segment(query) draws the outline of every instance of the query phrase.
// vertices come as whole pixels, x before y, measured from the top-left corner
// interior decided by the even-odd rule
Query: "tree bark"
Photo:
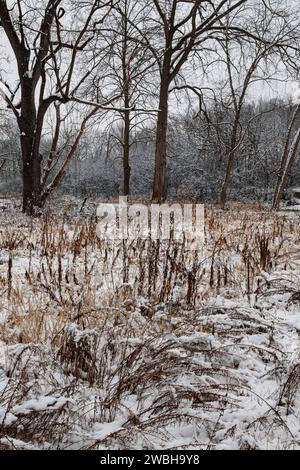
[[[123,137],[122,141],[123,153],[123,195],[128,197],[130,190],[130,175],[131,171],[130,162],[130,131],[131,133],[130,124],[131,123],[130,116],[130,81],[131,83],[130,75],[130,58],[128,46],[128,9],[129,5],[127,0],[124,1],[124,15],[122,15],[122,32],[123,36],[122,55],[122,73],[123,85],[124,103],[125,111],[123,115]]]
[[[21,133],[21,146],[23,170],[23,212],[29,215],[34,215],[35,207],[40,207],[41,203],[41,160],[39,152],[39,148],[40,132],[37,128],[37,117],[34,96],[35,88],[32,84],[32,79],[23,78],[21,81],[21,90],[22,94],[21,107],[21,115],[19,119],[19,125]]]
[[[235,158],[237,142],[238,124],[239,123],[240,115],[238,115],[235,120],[234,128],[233,128],[230,145],[230,152],[228,156],[226,171],[225,177],[222,185],[220,197],[220,203],[222,208],[224,209],[227,199],[227,194],[231,176],[233,167],[233,165]]]
[[[168,109],[169,87],[170,82],[169,77],[169,68],[167,62],[166,58],[161,79],[159,106],[159,111],[157,121],[156,137],[155,160],[154,182],[152,199],[158,203],[162,202],[166,199],[167,193],[166,162],[167,164],[167,140],[168,118]]]
[[[277,209],[279,204],[280,199],[281,199],[284,187],[281,191],[281,194],[279,194],[281,185],[284,175],[284,171],[287,165],[289,154],[289,146],[294,126],[295,123],[300,111],[300,103],[295,110],[290,123],[286,136],[283,153],[282,154],[280,166],[277,179],[276,186],[274,193],[272,205],[272,209]]]
[[[291,170],[296,159],[297,153],[298,148],[300,143],[300,128],[299,128],[295,136],[290,149],[288,156],[286,165],[284,170],[283,173],[281,181],[278,187],[277,193],[275,194],[273,204],[273,209],[278,209],[280,201],[282,197],[283,192],[286,186]]]
[[[124,116],[124,124],[123,147],[123,178],[124,176],[123,192],[124,196],[128,196],[130,192],[130,180],[131,170],[129,158],[130,158],[130,111],[125,111]],[[129,106],[129,100],[128,102],[128,108]],[[126,108],[126,103],[125,106]]]

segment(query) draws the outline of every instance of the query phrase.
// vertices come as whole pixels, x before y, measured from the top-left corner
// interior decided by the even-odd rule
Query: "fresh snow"
[[[225,218],[229,233],[223,233],[224,243],[214,263],[227,266],[228,285],[211,288],[209,282],[211,263],[209,241],[205,258],[198,263],[197,302],[191,307],[185,301],[190,260],[181,272],[168,299],[153,301],[148,296],[148,287],[140,284],[139,259],[133,250],[127,279],[124,280],[124,253],[107,242],[103,249],[92,243],[87,253],[83,242],[75,258],[71,248],[81,235],[76,216],[64,222],[64,230],[60,231],[60,215],[56,213],[48,227],[48,253],[44,251],[43,238],[46,232],[42,219],[32,229],[31,220],[11,209],[0,214],[0,274],[2,294],[0,301],[0,448],[39,449],[125,448],[134,449],[300,449],[300,295],[298,299],[300,280],[299,247],[299,215],[295,213],[278,214],[278,222],[267,222],[272,226],[269,245],[272,255],[272,265],[256,271],[250,293],[245,277],[247,273],[241,253],[245,250],[244,233],[238,230],[244,215],[233,212],[232,223],[228,214],[213,212],[217,225]],[[249,226],[256,236],[247,244],[255,244],[264,214],[249,214]],[[9,301],[7,290],[8,262],[11,253],[13,290]],[[61,259],[55,250],[63,232],[65,250]],[[256,249],[249,245],[252,257],[257,255]],[[12,238],[16,241],[13,249],[8,248]],[[60,269],[62,273],[60,287],[57,281]],[[156,292],[163,286],[161,281],[156,287]],[[233,228],[237,242],[230,233]]]

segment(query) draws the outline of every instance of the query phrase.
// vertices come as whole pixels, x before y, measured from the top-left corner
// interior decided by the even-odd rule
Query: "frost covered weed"
[[[226,212],[208,207],[206,217],[206,244],[202,253],[191,251],[182,243],[147,240],[113,242],[98,239],[95,228],[97,219],[56,217],[49,211],[34,226],[29,218],[13,225],[2,221],[0,227],[0,335],[0,448],[98,449],[103,448],[187,448],[220,449],[299,448],[299,426],[300,370],[298,282],[300,278],[299,261],[299,216],[277,215],[234,207]]]

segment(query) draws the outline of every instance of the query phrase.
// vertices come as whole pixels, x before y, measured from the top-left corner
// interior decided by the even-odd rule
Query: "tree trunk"
[[[125,82],[124,99],[124,105],[126,110],[123,117],[124,121],[123,138],[122,146],[123,144],[123,177],[124,181],[123,188],[123,192],[124,196],[128,196],[130,191],[130,177],[131,169],[129,160],[130,158],[130,109],[129,111],[130,106],[129,85],[129,80],[125,72],[124,78]]]
[[[21,82],[22,92],[21,115],[19,119],[19,126],[21,133],[21,146],[23,169],[23,212],[29,215],[33,215],[36,207],[39,207],[41,203],[41,160],[39,152],[39,144],[40,136],[37,127],[37,121],[35,104],[34,99],[34,88],[31,83],[31,79],[25,79]]]
[[[232,133],[230,145],[230,151],[228,157],[225,177],[222,185],[220,197],[220,203],[222,208],[224,209],[227,199],[227,194],[228,190],[234,162],[236,152],[237,138],[238,128],[238,124],[240,117],[240,115],[238,115],[235,121],[234,127]]]
[[[293,115],[287,132],[285,141],[284,148],[281,159],[280,167],[277,178],[276,187],[274,193],[272,205],[272,209],[276,209],[282,196],[283,189],[279,195],[280,188],[282,181],[284,173],[285,167],[286,167],[289,155],[289,146],[293,130],[294,125],[300,111],[300,105],[299,103]]]
[[[169,75],[168,70],[164,67],[161,79],[159,106],[159,110],[157,122],[156,138],[155,161],[155,166],[153,190],[153,194],[152,199],[157,202],[162,202],[166,199],[167,193],[166,162],[167,164],[167,140],[168,118],[168,107],[169,85]]]
[[[23,212],[29,215],[33,215],[36,207],[40,207],[41,203],[41,165],[40,158],[39,154],[33,153],[32,144],[32,139],[22,136],[22,142],[21,146],[22,150],[23,168]]]
[[[130,94],[130,85],[131,81],[130,76],[130,57],[128,47],[128,1],[125,0],[124,5],[124,14],[122,17],[122,30],[123,36],[122,59],[123,84],[124,98],[124,103],[125,111],[123,117],[124,124],[122,145],[123,149],[123,195],[128,197],[130,190],[130,176],[131,170],[129,161],[130,157]]]
[[[124,179],[123,192],[124,196],[128,196],[130,192],[130,179],[131,169],[129,160],[130,154],[130,111],[126,111],[124,117],[124,124],[123,147],[123,175]]]
[[[283,192],[286,186],[291,170],[296,159],[297,153],[298,148],[300,143],[300,128],[299,128],[295,136],[293,141],[288,155],[287,162],[285,169],[284,169],[281,181],[278,187],[277,192],[274,197],[273,205],[272,209],[278,209],[280,201],[282,197]]]

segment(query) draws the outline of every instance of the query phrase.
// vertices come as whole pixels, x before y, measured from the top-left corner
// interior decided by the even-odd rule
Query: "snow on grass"
[[[94,218],[89,216],[80,218],[62,212],[46,213],[35,223],[10,209],[9,217],[5,210],[0,219],[0,448],[39,449],[105,449],[116,448],[139,449],[197,448],[212,449],[300,449],[300,370],[299,215],[295,213],[275,214],[234,207],[227,213],[208,207],[206,245],[203,254],[189,253],[178,243],[157,244],[150,240],[120,245],[97,239]],[[73,208],[81,205],[72,200]]]

